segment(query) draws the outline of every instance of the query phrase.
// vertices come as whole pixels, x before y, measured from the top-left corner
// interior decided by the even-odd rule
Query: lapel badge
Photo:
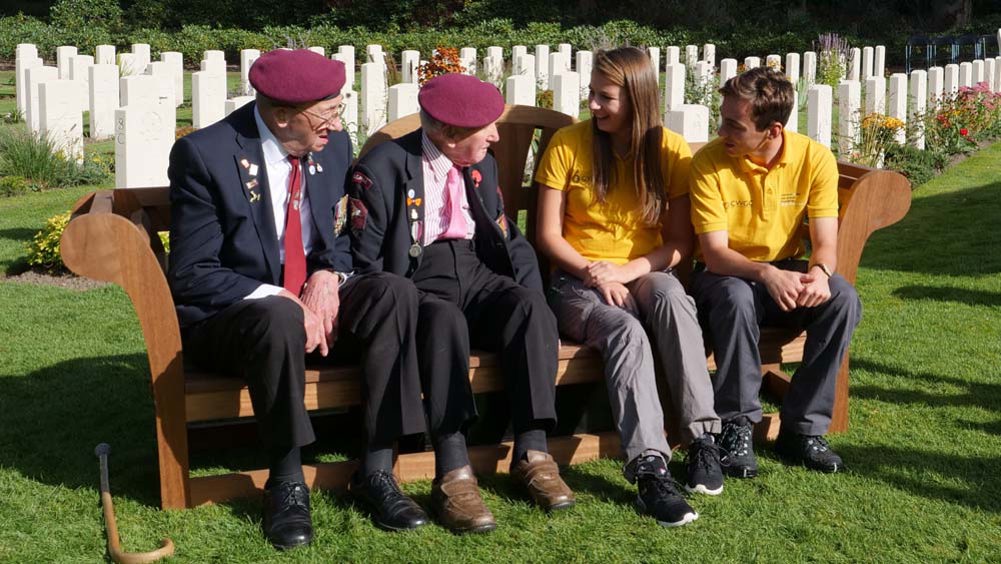
[[[416,194],[414,189],[409,189],[407,193],[407,195],[408,199],[412,199],[414,198]]]
[[[259,169],[258,165],[256,164],[251,163],[249,166],[248,170],[248,174],[252,177],[256,177]]]
[[[417,220],[418,218],[418,211],[415,209],[411,209],[411,219],[413,220]]]
[[[307,156],[308,171],[310,175],[315,175],[317,171],[317,165],[313,158],[312,153],[308,153]]]
[[[247,189],[252,191],[254,188],[258,186],[258,181],[255,179],[249,180],[246,184]]]
[[[422,205],[422,199],[420,198],[416,198],[408,197],[407,200],[407,205],[408,207],[412,206],[416,206],[418,207]]]
[[[261,196],[259,192],[251,190],[250,195],[250,203],[254,203],[258,202],[261,198]]]
[[[480,171],[476,169],[473,169],[470,174],[474,184],[474,188],[478,188],[482,181],[482,175]]]
[[[249,169],[250,165],[250,164],[247,158],[241,158],[239,162],[241,166],[245,169]]]
[[[417,243],[413,243],[409,249],[408,253],[410,257],[414,258],[418,258],[422,253],[422,247]]]
[[[411,224],[411,232],[412,240],[416,243],[420,243],[422,238],[423,226],[423,222],[419,221],[416,221]]]

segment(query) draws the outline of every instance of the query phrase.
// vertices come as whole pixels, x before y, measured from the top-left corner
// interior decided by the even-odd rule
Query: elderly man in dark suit
[[[418,358],[432,440],[436,456],[436,476],[432,491],[432,507],[444,526],[456,532],[484,532],[497,527],[491,512],[483,503],[469,463],[464,432],[476,412],[468,377],[470,344],[498,352],[511,404],[515,440],[511,471],[525,485],[534,501],[547,510],[573,506],[574,495],[561,479],[557,465],[547,451],[546,431],[555,423],[554,378],[557,366],[558,335],[555,320],[544,299],[536,255],[513,221],[505,216],[498,182],[497,165],[487,148],[499,139],[495,122],[505,108],[497,88],[468,75],[449,74],[432,79],[419,91],[422,129],[397,140],[381,144],[360,160],[353,174],[351,208],[352,249],[356,267],[362,272],[388,271],[414,280],[420,296],[417,335]]]
[[[257,91],[256,101],[235,111],[222,121],[180,139],[171,150],[169,172],[172,211],[169,280],[180,321],[186,356],[196,364],[222,372],[238,374],[247,380],[255,414],[269,458],[270,475],[265,488],[263,529],[270,542],[280,549],[309,543],[313,535],[308,494],[301,465],[300,448],[314,441],[314,433],[304,406],[305,358],[310,354],[328,357],[339,335],[356,350],[361,343],[367,448],[360,469],[351,483],[352,492],[371,507],[376,523],[389,530],[420,527],[428,519],[421,509],[398,490],[392,475],[393,444],[399,436],[425,430],[414,338],[418,296],[412,281],[389,274],[354,276],[345,224],[348,210],[344,187],[352,157],[351,143],[340,122],[341,89],[345,79],[344,64],[304,50],[277,50],[263,55],[252,68],[249,79]]]

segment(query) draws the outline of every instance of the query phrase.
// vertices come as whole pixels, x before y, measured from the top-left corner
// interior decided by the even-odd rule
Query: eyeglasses
[[[310,126],[315,130],[332,128],[329,126],[334,126],[336,121],[341,117],[346,104],[341,103],[333,110],[329,116],[325,116],[306,109],[302,109],[301,113],[321,120],[319,124],[315,125],[313,124],[312,120],[307,120],[310,122]]]

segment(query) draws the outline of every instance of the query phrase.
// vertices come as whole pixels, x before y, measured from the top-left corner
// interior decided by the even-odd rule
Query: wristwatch
[[[824,263],[819,262],[812,264],[810,268],[815,267],[820,268],[823,273],[827,275],[828,278],[832,278],[833,274],[832,270]]]

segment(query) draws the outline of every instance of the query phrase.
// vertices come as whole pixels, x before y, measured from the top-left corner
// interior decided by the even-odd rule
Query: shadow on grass
[[[996,478],[996,472],[1001,462],[1001,456],[959,456],[926,451],[881,446],[840,446],[837,451],[845,458],[851,472],[886,483],[891,486],[923,498],[959,504],[972,508],[1001,514],[1001,488]],[[958,480],[963,486],[954,485]]]
[[[958,303],[973,306],[983,306],[994,307],[1001,306],[1001,293],[944,286],[934,286],[912,285],[898,288],[891,292],[893,296],[906,300],[927,300]]]
[[[0,239],[7,239],[13,241],[20,241],[26,244],[30,242],[37,231],[36,229],[22,228],[10,228],[8,229],[0,229]]]
[[[892,387],[883,387],[867,384],[863,385],[855,384],[851,386],[851,396],[855,398],[870,399],[901,404],[919,404],[934,407],[952,407],[975,406],[991,411],[1001,411],[1001,383],[978,382],[945,375],[922,372],[914,372],[865,359],[853,358],[852,363],[853,368],[885,374],[910,381],[921,381],[933,384],[947,384],[966,389],[965,393],[946,395],[932,391],[909,390]]]
[[[918,192],[907,215],[899,223],[884,230],[876,232],[866,246],[862,261],[864,267],[905,272],[917,272],[937,275],[970,276],[1001,273],[1001,253],[996,252],[1001,244],[1001,233],[996,224],[1001,215],[1001,198],[996,197],[1001,190],[1001,184],[997,182],[973,188],[923,197]],[[962,174],[953,170],[950,174]]]

